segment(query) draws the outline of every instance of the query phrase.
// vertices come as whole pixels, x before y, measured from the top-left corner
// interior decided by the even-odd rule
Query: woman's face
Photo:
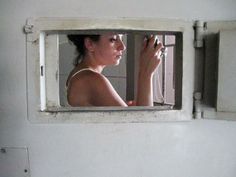
[[[97,62],[100,62],[97,64],[104,65],[118,65],[122,56],[123,53],[126,48],[122,40],[123,36],[122,34],[108,33],[107,34],[101,35],[99,41],[95,42],[93,42],[93,55]]]

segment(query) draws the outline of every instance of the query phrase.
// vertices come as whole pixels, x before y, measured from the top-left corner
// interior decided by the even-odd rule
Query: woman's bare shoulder
[[[108,79],[103,75],[99,73],[91,71],[85,71],[80,75],[75,77],[79,80],[76,81],[78,83],[77,92],[77,94],[79,89],[81,91],[80,96],[82,95],[87,97],[91,105],[102,106],[126,106],[126,105],[115,90]]]
[[[106,80],[105,76],[97,72],[90,70],[84,70],[78,73],[74,76],[73,75],[73,79],[72,77],[73,81],[91,81],[88,84],[92,82],[92,81],[94,82],[103,81],[101,80]]]
[[[101,92],[105,91],[109,88],[113,86],[111,85],[109,80],[102,74],[94,71],[83,71],[85,72],[81,73],[83,78],[83,82],[87,84],[93,92]]]
[[[91,100],[93,99],[94,95],[95,95],[99,92],[100,88],[106,82],[102,81],[104,80],[104,76],[103,76],[99,73],[89,70],[84,70],[84,71],[76,73],[73,75],[71,77],[68,84],[67,95],[68,100],[69,104],[73,106],[84,105],[93,105]]]
[[[81,90],[83,88],[87,90],[87,91],[91,90],[90,91],[95,89],[96,92],[96,90],[98,91],[103,89],[108,85],[110,85],[110,83],[107,78],[103,75],[97,72],[90,70],[86,70],[79,72],[72,77],[71,76],[70,83],[70,87],[78,88],[78,86]]]

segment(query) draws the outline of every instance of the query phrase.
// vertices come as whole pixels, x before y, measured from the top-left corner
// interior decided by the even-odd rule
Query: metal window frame
[[[192,89],[191,82],[182,82],[185,80],[182,77],[186,75],[186,68],[192,65],[184,62],[184,58],[193,58],[193,47],[191,47],[193,32],[191,22],[161,19],[109,19],[65,18],[39,18],[37,19],[28,19],[26,26],[32,26],[31,30],[27,30],[27,89],[28,117],[30,121],[35,122],[98,122],[153,122],[161,120],[191,120],[192,116],[192,98],[191,91]],[[55,42],[55,38],[50,42],[50,36],[47,41],[48,34],[75,32],[79,30],[129,30],[162,31],[177,31],[180,35],[181,44],[179,49],[181,52],[176,56],[180,58],[177,70],[178,70],[180,82],[176,86],[180,88],[175,96],[180,98],[177,104],[178,108],[171,110],[166,110],[169,108],[164,106],[158,107],[130,107],[126,108],[118,107],[80,107],[76,108],[68,107],[60,107],[60,104],[54,104],[57,98],[53,93],[58,91],[59,95],[59,88],[55,88],[57,84],[57,78],[55,75],[57,68],[52,69],[46,65],[48,61],[58,65],[57,63],[50,61],[50,57],[54,57],[52,51],[46,51],[51,47],[56,51],[56,46],[49,46]],[[44,57],[40,57],[40,44],[44,43],[46,48],[45,53],[46,60]],[[184,54],[184,50],[189,51],[189,54]],[[42,65],[43,61],[40,60],[45,60],[45,66]],[[45,38],[39,38],[42,34]],[[45,93],[41,90],[45,89]],[[41,104],[45,101],[45,105]],[[41,83],[44,82],[45,86]]]

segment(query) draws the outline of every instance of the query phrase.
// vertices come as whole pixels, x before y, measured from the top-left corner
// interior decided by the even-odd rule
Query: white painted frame
[[[193,33],[192,22],[188,21],[184,21],[163,19],[100,19],[75,18],[40,18],[36,19],[27,19],[27,25],[32,26],[32,31],[28,31],[27,36],[27,101],[28,117],[31,122],[44,123],[56,123],[60,122],[73,123],[101,123],[130,122],[148,122],[165,121],[188,120],[192,120],[193,95],[192,97],[193,87],[194,62]],[[59,84],[57,83],[59,79],[56,76],[59,66],[58,61],[54,58],[58,58],[57,45],[56,46],[57,35],[50,35],[47,37],[44,32],[51,32],[83,30],[112,30],[138,30],[161,31],[172,31],[181,32],[183,36],[183,57],[182,90],[182,106],[180,110],[167,110],[154,107],[130,107],[126,108],[118,107],[96,107],[91,110],[91,107],[75,108],[60,107],[56,104],[59,97]],[[55,106],[55,111],[47,111],[47,106]],[[46,64],[43,69],[39,66]],[[52,68],[47,66],[48,64],[55,67]],[[41,49],[45,45],[46,50]],[[42,71],[44,74],[40,75]]]

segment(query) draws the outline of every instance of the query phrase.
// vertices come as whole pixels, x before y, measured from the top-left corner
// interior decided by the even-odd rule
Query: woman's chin
[[[116,60],[116,62],[114,64],[115,66],[120,64],[120,59]]]
[[[115,59],[113,63],[113,65],[119,65],[120,63],[121,58],[119,57]]]

